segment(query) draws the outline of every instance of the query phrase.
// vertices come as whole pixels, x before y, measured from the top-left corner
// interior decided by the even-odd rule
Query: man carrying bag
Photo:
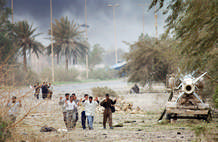
[[[103,126],[105,130],[106,128],[106,124],[108,117],[109,119],[109,123],[110,129],[113,129],[112,124],[112,110],[114,113],[115,109],[114,106],[111,105],[114,105],[116,102],[116,98],[113,102],[113,100],[109,98],[109,94],[104,95],[106,96],[106,99],[105,99],[99,104],[105,108],[103,116]]]

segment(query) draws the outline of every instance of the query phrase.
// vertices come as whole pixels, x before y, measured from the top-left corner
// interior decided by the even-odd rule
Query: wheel
[[[170,121],[171,117],[171,115],[173,114],[169,113],[166,115],[166,119]]]
[[[209,124],[210,121],[212,121],[212,116],[211,111],[209,111],[207,116],[206,120]]]

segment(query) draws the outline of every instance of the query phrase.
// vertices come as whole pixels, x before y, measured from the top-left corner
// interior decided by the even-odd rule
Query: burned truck
[[[187,119],[202,119],[208,122],[212,119],[211,116],[211,109],[209,105],[210,104],[205,103],[199,95],[199,91],[203,91],[199,88],[199,85],[203,79],[203,78],[207,72],[203,73],[203,74],[196,78],[192,75],[188,74],[180,78],[181,84],[177,87],[173,87],[175,86],[171,84],[171,94],[169,98],[164,111],[161,116],[159,120],[161,120],[166,113],[166,117],[168,120]]]

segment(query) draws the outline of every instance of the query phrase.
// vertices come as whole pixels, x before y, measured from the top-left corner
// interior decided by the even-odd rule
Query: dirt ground
[[[142,142],[142,141],[157,142],[164,141],[168,142],[193,141],[198,141],[194,131],[193,131],[189,125],[190,124],[194,123],[198,124],[203,122],[183,120],[179,120],[174,124],[170,124],[158,123],[157,121],[164,106],[167,101],[168,97],[168,93],[152,93],[132,94],[128,94],[128,88],[130,88],[131,84],[117,82],[119,83],[117,85],[115,80],[115,82],[104,83],[102,84],[98,83],[99,87],[101,85],[110,84],[111,88],[119,92],[119,96],[124,100],[133,103],[133,108],[140,107],[143,111],[136,112],[132,112],[116,111],[113,115],[113,125],[120,125],[123,127],[114,127],[113,131],[108,128],[104,131],[102,124],[103,119],[102,116],[103,116],[101,111],[97,111],[94,120],[94,130],[84,130],[81,128],[80,113],[80,107],[79,110],[79,118],[76,129],[71,131],[67,132],[63,121],[63,117],[61,109],[61,106],[58,105],[59,97],[64,95],[65,92],[74,90],[78,95],[80,99],[85,92],[91,93],[89,86],[93,87],[93,85],[85,85],[88,87],[81,88],[81,83],[79,88],[73,87],[73,90],[70,85],[66,85],[70,88],[65,88],[61,85],[55,87],[53,100],[36,100],[31,94],[23,98],[22,102],[23,106],[21,110],[20,109],[21,113],[17,120],[22,120],[16,127],[16,133],[20,135],[20,139],[27,141],[52,141],[50,142],[58,141],[80,141],[99,142],[103,141],[108,142],[120,141],[127,142],[125,141],[133,142],[137,141]],[[59,131],[56,132],[40,132],[41,127],[46,126],[53,127]],[[163,89],[163,85],[162,87],[158,87],[155,89],[159,88]],[[33,110],[29,113],[27,112],[31,109]],[[23,117],[28,113],[28,114],[23,120]],[[217,120],[212,123],[217,124]],[[40,105],[35,107],[38,103]],[[71,85],[75,87],[75,84]]]

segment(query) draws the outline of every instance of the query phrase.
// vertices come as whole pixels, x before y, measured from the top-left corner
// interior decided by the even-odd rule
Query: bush
[[[89,78],[92,79],[97,79],[102,80],[113,79],[118,77],[118,72],[113,70],[105,69],[95,69],[97,70],[93,70],[89,72]]]
[[[216,108],[218,108],[218,85],[217,85],[215,90],[215,94],[213,96],[213,100]]]
[[[78,81],[79,71],[78,71],[75,69],[70,69],[67,71],[66,71],[62,68],[55,68],[55,81]],[[50,68],[46,68],[48,69],[44,69],[40,74],[41,81],[42,80],[51,81],[52,79],[52,73]]]
[[[104,94],[109,94],[110,96],[115,97],[117,96],[116,92],[110,88],[106,87],[94,87],[96,88],[92,88],[92,94],[96,97],[103,97],[106,95]]]
[[[9,124],[8,122],[2,119],[2,117],[0,117],[0,142],[2,142],[6,141],[7,138],[11,137],[11,134],[9,130],[7,130],[7,128]]]

